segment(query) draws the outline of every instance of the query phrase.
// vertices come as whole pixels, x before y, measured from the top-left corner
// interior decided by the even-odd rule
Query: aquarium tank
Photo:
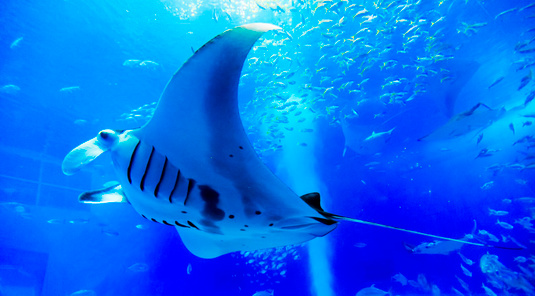
[[[535,79],[535,2],[529,0],[229,0],[3,0],[0,9],[0,296],[222,295],[229,296],[535,295]]]

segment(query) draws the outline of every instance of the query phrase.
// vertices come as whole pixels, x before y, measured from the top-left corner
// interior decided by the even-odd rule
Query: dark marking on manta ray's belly
[[[169,196],[169,202],[172,203],[172,197],[178,185],[179,181],[180,174],[180,170],[178,170],[174,185],[174,186]]]
[[[138,142],[135,147],[131,155],[127,171],[127,177],[130,184],[132,184],[131,175],[131,170],[133,162],[134,159],[139,146],[141,141],[138,141]]]
[[[261,211],[255,211],[255,212],[256,215],[260,215],[261,213]]]
[[[243,146],[239,146],[239,149],[242,150],[244,149]]]
[[[198,230],[200,230],[195,224],[188,220],[187,222],[188,224],[189,225],[194,228]]]
[[[228,156],[232,158],[233,156],[233,154],[231,154]]]
[[[200,190],[200,194],[205,204],[202,214],[206,217],[212,220],[219,221],[224,219],[225,213],[224,211],[217,207],[217,205],[219,202],[219,193],[213,189],[209,186],[205,185],[199,185],[198,187]]]
[[[146,177],[147,173],[149,169],[154,152],[154,146],[152,146],[150,155],[144,171],[140,184],[140,187],[141,191],[144,191],[144,184]]]
[[[209,231],[213,233],[217,233],[222,234],[220,231],[218,226],[211,220],[206,219],[202,219],[199,223],[208,228],[210,228]],[[206,229],[205,230],[206,232]]]
[[[181,213],[186,214],[187,214],[187,211],[181,211]]]
[[[142,214],[141,216],[146,219],[148,219],[146,216]]]
[[[175,221],[175,225],[186,228],[190,228],[191,227],[182,224],[177,221]]]
[[[160,178],[158,182],[154,192],[154,196],[157,197],[158,193],[161,183],[164,178],[165,172],[167,166],[168,160],[166,156],[164,162],[164,163]]]
[[[230,219],[234,219],[236,217],[234,215],[230,215],[228,216]]]
[[[196,183],[195,180],[192,179],[188,179],[188,186],[186,196],[184,200],[184,205],[186,205],[188,199],[191,191]]]
[[[152,221],[158,223],[158,221],[156,219],[152,218],[151,219]]]

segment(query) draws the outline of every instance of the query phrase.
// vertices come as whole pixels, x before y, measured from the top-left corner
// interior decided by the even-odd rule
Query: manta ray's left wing
[[[251,24],[232,29],[221,34],[203,46],[191,57],[171,79],[161,97],[152,119],[135,133],[139,138],[147,141],[156,147],[174,163],[182,168],[190,169],[205,161],[223,161],[231,156],[246,156],[248,161],[258,161],[245,133],[239,114],[237,96],[239,81],[243,64],[250,49],[261,35],[267,31],[281,29],[276,26],[268,24]]]

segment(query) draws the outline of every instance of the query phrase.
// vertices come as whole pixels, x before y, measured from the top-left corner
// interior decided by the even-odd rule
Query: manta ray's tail
[[[502,249],[515,250],[522,250],[522,248],[510,247],[499,246],[482,243],[472,242],[460,239],[457,239],[441,236],[415,231],[392,226],[376,223],[348,217],[333,214],[329,214],[329,218],[337,220],[343,220],[363,224],[375,226],[390,229],[401,231],[409,233],[416,234],[442,240],[457,242],[465,244],[473,245],[481,247],[498,248]]]
[[[465,244],[473,245],[481,247],[486,247],[506,249],[515,250],[522,250],[522,248],[514,248],[491,245],[483,243],[472,242],[460,239],[456,239],[447,237],[430,234],[401,228],[362,220],[343,216],[330,213],[325,211],[321,206],[320,198],[320,194],[316,192],[311,193],[300,196],[302,200],[306,202],[308,205],[314,209],[320,214],[326,218],[320,222],[326,223],[325,220],[333,223],[337,220],[343,220],[363,224],[375,226],[390,229],[406,232],[443,240],[457,242]],[[474,219],[474,225],[473,234],[477,226]]]

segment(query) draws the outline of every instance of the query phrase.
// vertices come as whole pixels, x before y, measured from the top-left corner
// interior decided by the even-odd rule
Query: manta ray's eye
[[[108,129],[100,131],[97,137],[100,142],[102,143],[111,144],[115,142],[118,138],[118,133],[112,130]]]

